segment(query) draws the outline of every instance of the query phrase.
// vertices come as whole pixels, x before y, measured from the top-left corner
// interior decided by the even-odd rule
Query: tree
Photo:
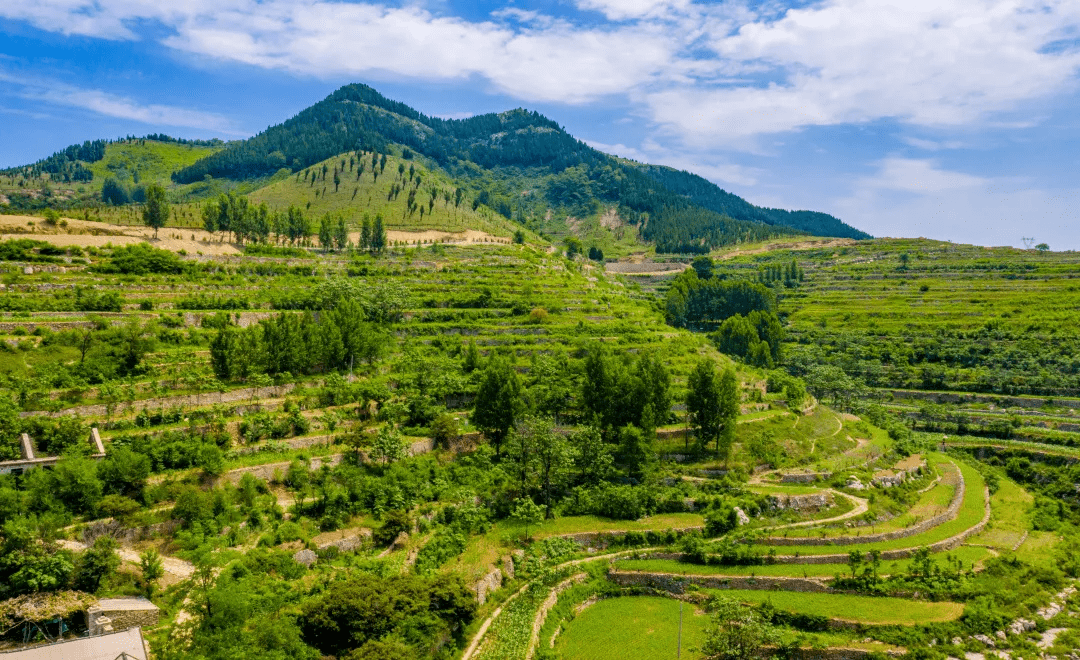
[[[715,660],[749,660],[761,657],[761,652],[766,645],[777,643],[779,636],[777,631],[755,610],[731,598],[718,596],[711,601],[712,616],[706,631],[706,639],[701,651],[708,657]]]
[[[1036,244],[1035,249],[1040,252],[1046,252],[1050,250],[1050,246],[1046,243],[1041,243],[1037,245]]]
[[[101,585],[105,581],[115,573],[121,562],[116,552],[118,545],[117,541],[106,533],[95,539],[94,544],[81,555],[77,563],[75,577],[75,585],[77,589],[91,593],[97,592]]]
[[[154,237],[157,238],[159,228],[164,227],[169,217],[169,205],[166,198],[165,189],[159,184],[152,184],[146,187],[146,200],[143,209],[142,216],[144,225],[154,228]]]
[[[318,233],[320,245],[324,252],[331,249],[333,236],[333,223],[330,215],[326,214],[320,219]]]
[[[101,480],[105,494],[116,494],[131,497],[135,497],[140,495],[151,470],[150,460],[147,456],[137,453],[126,447],[120,446],[114,446],[105,458],[98,463],[97,470],[97,476]]]
[[[691,265],[696,272],[700,280],[707,280],[713,277],[714,262],[708,255],[703,255],[694,259]]]
[[[151,598],[156,587],[156,581],[164,576],[163,562],[156,550],[150,549],[140,554],[140,563],[141,577],[143,585],[147,598]]]
[[[852,578],[855,578],[859,567],[863,565],[865,560],[864,553],[857,549],[849,551],[848,562],[852,574]]]
[[[722,423],[720,409],[720,390],[716,375],[714,362],[708,358],[704,358],[695,367],[688,379],[686,405],[690,421],[693,425],[699,445],[703,448],[710,442],[719,440]]]
[[[550,420],[529,417],[515,429],[514,448],[524,448],[519,455],[514,455],[515,460],[520,459],[520,466],[522,477],[523,494],[527,493],[528,484],[526,480],[534,474],[540,488],[544,502],[546,520],[553,517],[552,493],[566,484],[572,464],[572,449],[566,437],[556,432]]]
[[[104,182],[102,188],[102,199],[105,203],[118,206],[126,204],[130,202],[130,195],[123,185],[113,177],[107,177]]]
[[[470,340],[465,350],[462,365],[463,371],[467,374],[471,373],[480,367],[480,355],[475,340]]]
[[[720,380],[719,389],[720,415],[721,425],[720,434],[717,439],[717,455],[726,460],[730,452],[730,448],[734,441],[741,397],[734,369],[730,367],[723,372]]]
[[[432,421],[431,426],[432,437],[438,447],[450,447],[450,443],[460,437],[460,426],[457,418],[453,415],[449,413],[441,413]]]
[[[526,496],[515,499],[512,505],[511,512],[511,518],[525,526],[525,540],[529,541],[529,526],[538,524],[544,520],[544,509],[538,505],[529,497]]]
[[[365,213],[362,219],[360,235],[359,239],[360,243],[359,247],[366,250],[372,248],[372,224],[369,216]]]
[[[339,251],[343,250],[348,243],[348,229],[345,220],[343,216],[339,216],[337,222],[334,232],[333,240],[335,248]]]
[[[474,409],[471,421],[494,444],[497,454],[501,455],[502,444],[513,426],[525,409],[522,383],[516,371],[505,360],[493,356],[489,361],[484,373],[474,401]]]
[[[652,432],[648,433],[633,425],[626,425],[619,430],[620,455],[630,478],[640,482],[646,481],[652,471],[656,459]]]
[[[407,455],[407,447],[399,431],[388,423],[380,429],[373,442],[370,457],[375,462],[392,463],[402,459]]]
[[[373,223],[370,249],[380,252],[387,247],[387,233],[384,226],[384,222],[381,214],[377,214]]]
[[[609,476],[613,460],[610,450],[595,427],[590,426],[570,435],[570,442],[574,450],[574,463],[578,470],[578,480],[582,483],[588,485],[597,485]]]

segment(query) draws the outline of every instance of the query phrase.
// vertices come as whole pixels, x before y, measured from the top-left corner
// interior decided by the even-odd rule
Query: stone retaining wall
[[[294,389],[295,384],[290,383],[279,386],[237,389],[225,392],[210,392],[194,395],[184,395],[152,399],[136,400],[131,402],[119,401],[113,405],[113,414],[117,414],[139,410],[183,406],[200,406],[249,400],[255,398],[273,398],[283,396]],[[68,415],[93,416],[107,416],[106,404],[95,404],[70,408],[54,412],[36,411],[21,412],[20,417],[39,416],[56,417]]]
[[[687,586],[692,584],[703,588],[742,590],[773,590],[809,593],[840,593],[827,586],[823,580],[809,578],[690,575],[613,570],[608,573],[609,580],[621,586],[651,588],[678,594],[685,593]]]
[[[771,506],[777,509],[786,509],[800,511],[819,511],[834,505],[834,500],[832,492],[828,491],[797,495],[781,494],[769,494],[768,498]]]
[[[93,521],[86,524],[82,529],[81,538],[86,545],[92,545],[99,536],[107,535],[113,537],[122,544],[129,545],[152,538],[171,535],[181,524],[179,520],[171,520],[139,527],[126,527],[119,521],[110,518]]]
[[[661,533],[667,532],[668,530],[617,530],[605,532],[585,532],[560,535],[559,536],[575,542],[583,547],[588,548],[601,549],[605,548],[617,539],[621,538],[631,531],[643,533],[648,533],[649,531]],[[705,528],[702,525],[669,530],[679,534],[697,531],[701,531]]]
[[[831,477],[831,473],[787,473],[781,475],[780,483],[812,483],[819,480],[826,480]]]
[[[957,468],[958,479],[957,487],[946,511],[914,526],[895,531],[856,537],[848,536],[829,538],[791,537],[767,537],[761,540],[761,544],[777,546],[802,546],[847,545],[862,544],[896,540],[917,535],[956,518],[963,503],[966,487],[962,472]]]
[[[985,505],[985,511],[983,519],[972,527],[954,536],[927,546],[931,553],[947,552],[959,546],[969,537],[982,532],[988,522],[991,514],[990,495],[988,489],[984,491]],[[845,564],[848,560],[848,554],[827,555],[795,556],[775,556],[775,563],[784,564]],[[900,549],[883,551],[880,557],[884,560],[905,559],[911,557],[920,548],[912,547]]]
[[[291,462],[284,461],[248,467],[238,468],[227,472],[218,479],[219,484],[226,481],[238,486],[243,474],[249,474],[264,481],[271,481],[275,471],[279,471],[284,476]],[[329,456],[317,457],[312,457],[310,465],[311,470],[317,470],[324,466],[337,466],[343,458],[343,454],[334,454]]]

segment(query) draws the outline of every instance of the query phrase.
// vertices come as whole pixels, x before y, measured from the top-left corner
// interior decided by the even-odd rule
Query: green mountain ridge
[[[704,253],[722,245],[804,234],[861,239],[871,236],[825,213],[762,208],[752,204],[697,175],[671,168],[628,161],[596,150],[567,133],[558,123],[534,111],[518,109],[457,120],[429,117],[360,83],[340,88],[325,99],[249,139],[214,145],[202,158],[177,160],[171,175],[176,199],[195,200],[231,187],[246,192],[256,191],[287,174],[307,176],[309,168],[348,159],[351,174],[354,162],[375,153],[415,162],[432,175],[425,180],[440,182],[443,191],[462,189],[474,211],[479,204],[542,235],[561,237],[573,234],[585,239],[609,228],[599,218],[614,212],[623,228],[617,240],[651,242],[658,253]],[[90,161],[83,167],[79,158],[86,153],[100,161],[106,157],[105,144],[89,143],[60,152],[28,168],[38,171],[78,172],[83,179],[102,170]],[[277,194],[274,204],[311,207],[311,196],[297,195],[295,200]],[[358,208],[342,207],[351,221]],[[418,190],[418,196],[438,194],[434,189]]]
[[[520,109],[456,120],[428,117],[404,104],[387,99],[372,88],[359,84],[346,86],[286,121],[175,173],[177,183],[191,183],[208,175],[235,178],[268,175],[285,166],[295,171],[349,150],[385,151],[390,144],[398,144],[432,159],[436,164],[456,175],[476,176],[465,164],[475,164],[486,170],[502,170],[504,180],[508,170],[544,169],[548,175],[560,175],[572,168],[584,167],[585,181],[571,182],[567,196],[549,195],[549,202],[566,207],[573,214],[596,209],[580,206],[580,202],[618,203],[620,214],[634,224],[645,213],[652,221],[641,228],[642,238],[656,242],[658,251],[701,251],[742,238],[765,238],[767,233],[749,223],[818,235],[862,239],[870,236],[832,216],[808,211],[787,211],[757,207],[694,174],[661,166],[629,163],[599,151],[568,134],[560,125],[538,113]],[[495,204],[509,218],[514,213],[513,204]],[[509,186],[519,197],[526,186]]]

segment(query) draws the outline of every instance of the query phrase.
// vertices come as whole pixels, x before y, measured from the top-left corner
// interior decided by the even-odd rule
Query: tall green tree
[[[333,221],[330,214],[324,214],[320,220],[319,225],[318,234],[320,246],[324,252],[332,248],[333,232]]]
[[[369,216],[365,213],[362,219],[360,235],[360,248],[366,250],[372,248],[372,225]]]
[[[720,596],[712,601],[713,611],[711,620],[706,630],[706,639],[701,650],[708,656],[716,660],[749,660],[762,657],[762,652],[767,645],[774,644],[779,640],[778,632],[769,622],[765,621],[759,612],[731,598]]]
[[[167,200],[164,187],[158,184],[150,184],[146,189],[146,200],[143,208],[142,215],[144,225],[154,228],[154,237],[157,238],[159,229],[165,226],[169,216],[169,204]]]
[[[591,425],[581,430],[572,434],[569,439],[574,452],[574,464],[578,472],[577,481],[587,485],[597,485],[603,481],[611,474],[613,459],[609,445],[603,441],[600,431]]]
[[[626,425],[619,430],[619,451],[622,462],[626,468],[627,476],[638,482],[646,482],[652,473],[656,460],[655,446],[653,441],[654,435],[651,431],[647,432],[633,425]]]
[[[512,458],[522,483],[522,492],[525,496],[532,487],[538,488],[543,499],[546,519],[553,518],[553,494],[567,484],[573,463],[573,450],[568,440],[563,434],[556,432],[550,420],[527,416],[513,431],[511,444]]]
[[[82,553],[76,564],[75,577],[75,585],[77,589],[91,593],[97,592],[103,583],[115,573],[121,562],[116,550],[119,545],[116,540],[107,534],[103,534],[95,539],[94,544]]]
[[[691,422],[694,426],[700,448],[704,449],[710,443],[715,443],[717,456],[726,457],[733,439],[739,407],[739,392],[734,370],[729,368],[721,377],[717,377],[714,361],[705,357],[695,367],[688,379],[687,409]]]
[[[370,248],[379,253],[387,247],[387,235],[383,219],[381,214],[377,214],[374,221],[372,229],[371,243]]]
[[[503,442],[516,422],[524,412],[523,386],[517,373],[508,362],[493,355],[484,371],[474,404],[474,409],[471,421],[495,445],[496,453],[500,455]]]
[[[729,367],[721,375],[719,386],[720,419],[721,425],[716,448],[717,455],[726,460],[729,456],[731,447],[735,438],[741,398],[737,378],[733,368]]]
[[[348,236],[348,228],[344,217],[339,215],[334,230],[333,240],[335,248],[339,251],[344,250],[349,241]]]

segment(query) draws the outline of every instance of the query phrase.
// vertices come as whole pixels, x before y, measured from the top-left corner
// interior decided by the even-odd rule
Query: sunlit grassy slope
[[[317,218],[327,213],[343,214],[350,222],[358,223],[365,213],[372,217],[381,213],[389,229],[407,231],[439,230],[456,232],[472,229],[503,236],[510,236],[518,226],[482,205],[473,211],[473,200],[465,193],[458,202],[455,195],[457,184],[442,171],[425,166],[416,160],[387,156],[385,168],[372,169],[370,153],[362,153],[358,158],[353,154],[339,155],[286,177],[274,177],[274,182],[251,193],[248,197],[256,204],[264,202],[274,209],[284,209],[294,204]],[[409,210],[410,191],[414,193],[414,209]],[[340,183],[335,184],[335,168]]]

